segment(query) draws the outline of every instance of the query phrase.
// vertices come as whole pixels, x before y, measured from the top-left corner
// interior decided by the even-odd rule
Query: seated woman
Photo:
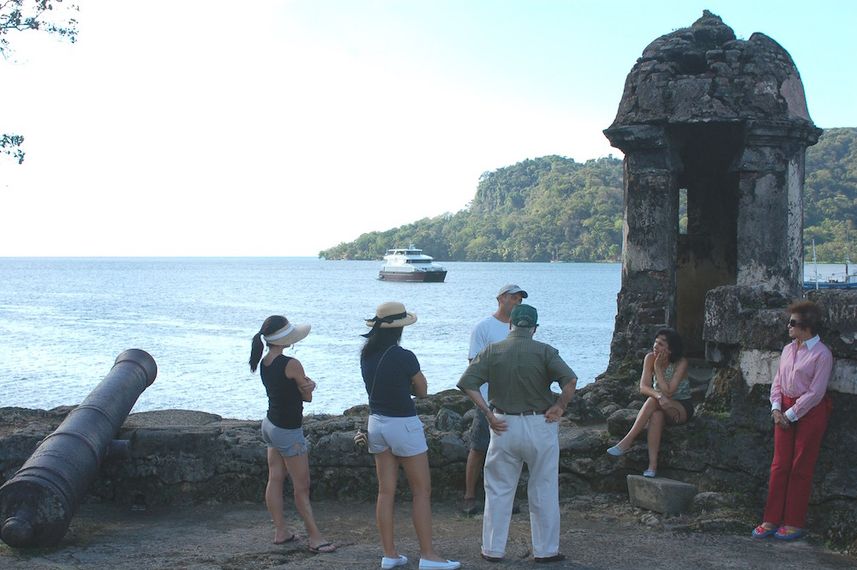
[[[656,477],[659,448],[664,424],[675,425],[686,423],[693,416],[693,408],[689,383],[687,376],[688,361],[683,356],[683,347],[681,338],[677,332],[670,328],[664,328],[657,331],[652,351],[645,356],[640,381],[640,393],[648,398],[641,408],[632,427],[623,439],[606,451],[609,455],[620,456],[627,452],[639,434],[648,427],[647,437],[649,462],[648,467],[642,474],[646,477]]]

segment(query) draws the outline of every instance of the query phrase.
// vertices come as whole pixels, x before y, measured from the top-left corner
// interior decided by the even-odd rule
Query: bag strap
[[[389,351],[395,346],[395,344],[388,347],[384,352],[378,362],[375,373],[373,377],[373,381],[369,396],[370,406],[371,404],[371,400],[374,393],[375,388],[379,369],[383,360]]]
[[[372,386],[370,390],[369,397],[370,407],[371,405],[371,400],[374,393],[377,378],[379,369],[382,362],[387,353],[395,346],[395,344],[388,347],[384,352],[378,362],[375,373],[373,379]],[[368,434],[368,417],[367,422],[366,431]],[[358,427],[358,435],[362,432]]]

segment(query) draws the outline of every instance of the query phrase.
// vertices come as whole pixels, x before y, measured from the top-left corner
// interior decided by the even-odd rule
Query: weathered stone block
[[[627,433],[633,424],[638,413],[638,410],[632,409],[622,409],[614,412],[608,417],[607,422],[608,431],[612,436],[622,437]]]
[[[460,424],[462,417],[459,413],[444,407],[439,411],[435,417],[435,428],[442,431],[451,431],[457,428]]]
[[[430,461],[430,463],[440,465],[447,464],[451,462],[466,461],[469,450],[469,446],[465,445],[461,437],[452,433],[445,433],[436,438],[436,442],[432,442],[432,438],[428,439],[429,444],[434,443],[431,448],[439,451],[436,461]]]
[[[835,357],[857,360],[857,290],[817,290],[808,292],[807,297],[819,304],[823,312],[823,321],[820,335]]]
[[[834,359],[834,365],[828,389],[848,394],[857,394],[857,361],[846,359]]]
[[[740,351],[739,360],[740,370],[748,387],[757,384],[771,384],[776,374],[779,364],[780,352],[753,350]],[[834,365],[827,389],[842,393],[851,394],[857,394],[857,361],[839,358],[834,358]]]
[[[559,445],[560,453],[585,454],[600,451],[604,446],[603,429],[593,428],[580,428],[571,426],[570,429],[564,429],[560,432],[559,439]]]
[[[687,512],[690,508],[697,491],[696,485],[665,478],[648,478],[636,475],[627,475],[627,483],[630,500],[632,505],[666,514],[676,514]]]
[[[757,350],[742,350],[739,355],[739,365],[743,378],[748,386],[752,386],[756,384],[771,384],[777,371],[780,356],[780,352]]]
[[[701,492],[694,496],[692,503],[693,510],[697,512],[712,511],[723,507],[727,507],[736,503],[736,499],[733,494],[709,491],[705,492]]]
[[[786,329],[787,318],[786,309],[790,300],[779,293],[759,287],[739,286],[721,286],[709,291],[705,298],[705,317],[702,337],[705,341],[729,345],[739,345],[744,348],[780,350],[788,340]]]

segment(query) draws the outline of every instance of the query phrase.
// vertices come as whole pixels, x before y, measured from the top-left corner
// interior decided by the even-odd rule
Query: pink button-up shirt
[[[817,335],[798,346],[797,340],[792,342],[784,348],[780,358],[778,370],[772,384],[770,398],[772,409],[780,409],[783,395],[797,399],[795,403],[786,413],[790,421],[798,420],[818,404],[825,395],[833,364],[832,354]]]

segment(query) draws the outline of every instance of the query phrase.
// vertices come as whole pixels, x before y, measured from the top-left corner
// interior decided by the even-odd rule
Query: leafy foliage
[[[57,16],[61,11],[57,9],[64,0],[0,0],[0,53],[5,59],[9,56],[12,50],[7,36],[9,32],[40,31],[60,37],[74,43],[77,38],[77,20],[73,18],[67,18],[63,15]],[[25,154],[21,146],[25,137],[14,134],[2,134],[0,140],[0,154],[10,156],[22,164]],[[78,8],[75,4],[66,3],[66,11],[77,12]]]
[[[21,147],[24,137],[19,135],[2,134],[0,137],[0,153],[12,157],[17,160],[19,165],[23,162],[25,154]]]
[[[806,164],[806,178],[804,198],[804,240],[807,245],[815,238],[818,262],[841,263],[847,256],[854,260],[857,255],[857,234],[854,227],[854,221],[857,217],[857,128],[838,128],[826,130],[817,145],[807,149]],[[810,245],[804,254],[811,257]]]
[[[621,256],[622,224],[622,161],[611,157],[588,161],[582,164],[561,156],[549,156],[524,161],[480,176],[475,198],[467,208],[459,212],[421,220],[385,231],[363,234],[357,240],[322,251],[319,255],[329,259],[378,259],[390,248],[415,244],[440,260],[497,261],[615,261]],[[805,199],[805,243],[815,238],[820,262],[841,262],[848,253],[854,260],[855,250],[848,251],[849,245],[857,240],[852,221],[857,219],[857,128],[839,128],[825,131],[818,144],[807,149]]]
[[[77,20],[73,18],[66,19],[62,16],[56,20],[54,16],[54,8],[62,4],[64,0],[3,0],[0,4],[0,54],[6,57],[10,50],[10,45],[6,36],[9,31],[41,31],[61,37],[73,43],[77,40]],[[76,12],[78,9],[76,5],[67,3],[68,10]]]

